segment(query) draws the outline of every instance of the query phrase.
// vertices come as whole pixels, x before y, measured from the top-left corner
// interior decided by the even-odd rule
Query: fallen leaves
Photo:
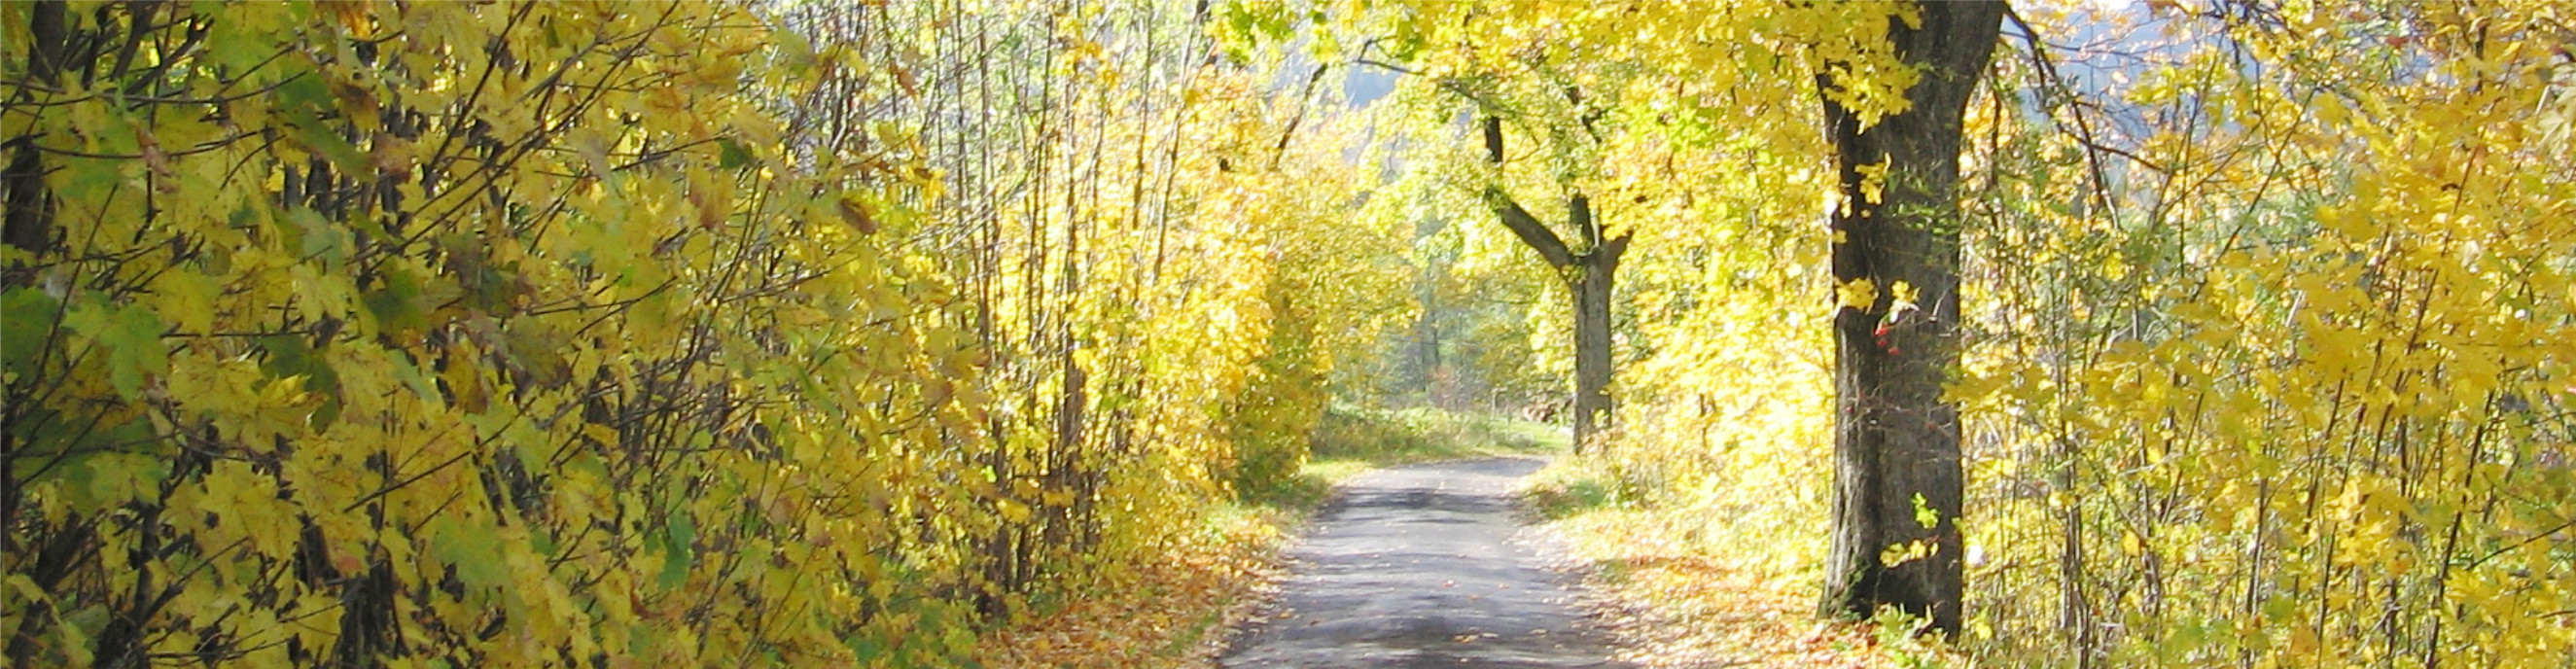
[[[1820,620],[1814,616],[1815,578],[1810,571],[1789,571],[1733,558],[1702,543],[1681,540],[1649,510],[1597,510],[1551,523],[1546,527],[1566,537],[1576,555],[1590,564],[1597,614],[1616,639],[1621,659],[1654,669],[1702,669],[1719,667],[1866,668],[1954,665],[1955,657],[1909,640],[1885,644],[1873,629],[1858,623]]]
[[[1247,618],[1281,573],[1275,553],[1286,536],[1280,519],[1255,514],[1223,521],[1224,525],[1173,546],[1160,556],[1141,560],[1133,576],[1118,583],[1105,584],[1045,614],[986,633],[977,644],[983,665],[1004,669],[1207,667],[1224,647],[1225,633]]]

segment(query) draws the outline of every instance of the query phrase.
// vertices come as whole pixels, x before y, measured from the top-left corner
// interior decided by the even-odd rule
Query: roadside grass
[[[1567,457],[1527,479],[1522,498],[1588,567],[1596,612],[1612,631],[1623,659],[1651,669],[1726,667],[1921,669],[1970,665],[1960,654],[1908,633],[1915,626],[1894,618],[1868,622],[1824,620],[1815,615],[1821,579],[1819,568],[1756,547],[1777,542],[1821,540],[1821,531],[1813,537],[1732,537],[1722,509],[1663,507],[1653,502],[1654,496],[1592,464]]]
[[[1337,405],[1327,412],[1317,430],[1307,472],[1343,476],[1370,468],[1491,456],[1548,456],[1564,453],[1569,438],[1565,427],[1486,412],[1453,411],[1426,407],[1387,410]]]
[[[1338,403],[1329,409],[1313,433],[1310,453],[1296,473],[1265,489],[1240,491],[1244,504],[1300,515],[1319,509],[1338,483],[1360,473],[1374,469],[1420,463],[1497,456],[1553,457],[1564,453],[1569,439],[1564,427],[1491,413],[1446,410],[1426,407],[1381,410]]]

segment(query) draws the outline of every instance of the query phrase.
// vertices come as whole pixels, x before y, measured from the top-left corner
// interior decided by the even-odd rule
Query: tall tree
[[[1964,546],[1956,523],[1962,501],[1961,430],[1956,406],[1942,401],[1943,385],[1960,352],[1952,330],[1958,313],[1959,211],[1954,194],[1965,107],[1991,57],[2006,7],[2003,2],[1917,2],[1914,20],[1890,23],[1887,38],[1900,58],[1919,74],[1906,93],[1911,106],[1871,123],[1828,92],[1824,97],[1826,133],[1836,155],[1844,204],[1831,218],[1836,241],[1830,262],[1843,306],[1836,313],[1836,408],[1833,522],[1823,609],[1827,612],[1867,615],[1882,605],[1927,618],[1935,629],[1949,633],[1960,627]]]
[[[1573,301],[1575,364],[1572,429],[1574,446],[1579,454],[1609,423],[1613,408],[1608,390],[1612,376],[1611,337],[1612,288],[1620,261],[1632,237],[1627,231],[1610,232],[1596,219],[1588,196],[1577,190],[1568,195],[1565,226],[1578,237],[1572,245],[1515,200],[1499,183],[1486,186],[1481,198],[1516,237],[1540,256],[1567,286]],[[1489,114],[1481,119],[1488,160],[1499,168],[1505,158],[1501,120]],[[1580,96],[1569,93],[1569,98],[1580,101]]]

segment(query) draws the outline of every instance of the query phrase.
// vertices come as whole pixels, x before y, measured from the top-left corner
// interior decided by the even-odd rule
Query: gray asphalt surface
[[[1231,668],[1441,668],[1446,669],[1623,668],[1631,665],[1609,661],[1609,648],[1576,603],[1577,576],[1548,569],[1552,549],[1516,519],[1509,495],[1515,481],[1544,465],[1535,459],[1498,458],[1419,465],[1368,472],[1344,484],[1338,500],[1321,514],[1304,538],[1287,550],[1291,572],[1282,584],[1282,596],[1237,635],[1219,666]]]

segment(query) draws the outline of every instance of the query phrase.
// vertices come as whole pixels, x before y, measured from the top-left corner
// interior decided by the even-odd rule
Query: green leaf
[[[300,334],[283,334],[258,337],[253,342],[268,354],[261,367],[276,378],[302,378],[305,391],[325,397],[323,403],[310,418],[311,424],[317,427],[328,425],[335,420],[341,407],[340,389],[341,383],[339,373]]]
[[[0,338],[0,371],[13,378],[30,378],[40,372],[39,363],[46,348],[51,345],[52,333],[58,324],[61,308],[60,302],[50,295],[33,288],[20,288],[0,293],[0,322],[8,325],[10,336]]]
[[[337,102],[318,74],[299,77],[278,86],[276,94],[280,117],[285,121],[290,137],[307,150],[328,160],[338,169],[346,173],[363,174],[373,171],[371,163],[361,151],[322,115],[337,109]]]
[[[498,531],[487,523],[458,520],[452,516],[443,515],[429,523],[428,531],[430,550],[434,556],[454,567],[458,579],[470,588],[480,589],[497,587],[506,583],[508,575],[500,544],[493,539]]]
[[[848,638],[847,643],[859,665],[866,666],[872,665],[876,660],[884,655],[886,648],[885,643],[866,635],[855,635]]]
[[[112,616],[104,606],[94,604],[77,609],[61,618],[58,628],[62,645],[56,649],[69,660],[66,666],[91,664],[94,656],[91,640],[105,628]]]
[[[337,271],[355,250],[355,239],[347,229],[325,218],[317,211],[303,207],[296,207],[288,212],[287,219],[298,232],[298,246],[301,257],[321,260],[325,269]]]
[[[663,567],[657,578],[659,585],[665,589],[674,589],[685,583],[694,558],[694,521],[686,512],[673,512],[668,522],[665,535],[666,549]]]
[[[758,161],[757,157],[742,144],[731,138],[725,138],[717,141],[720,148],[719,159],[719,166],[724,169],[731,170],[754,164]]]
[[[317,114],[334,108],[333,100],[328,87],[319,72],[307,72],[275,87],[274,97],[280,112],[299,112]]]
[[[53,187],[59,201],[74,203],[82,207],[93,207],[115,199],[111,196],[124,181],[128,167],[140,168],[140,161],[85,159],[64,160],[58,173],[48,178],[48,185]]]
[[[111,306],[102,299],[75,306],[64,322],[71,328],[87,336],[108,351],[107,363],[111,384],[121,396],[138,399],[145,376],[165,373],[169,365],[167,348],[159,339],[166,329],[156,314],[147,307],[132,304]]]
[[[400,333],[424,329],[427,325],[425,315],[420,305],[421,286],[418,277],[410,270],[397,267],[386,272],[383,278],[383,286],[367,293],[361,299],[362,305],[376,319],[376,326],[381,332]]]
[[[170,474],[169,460],[160,456],[119,452],[101,452],[81,458],[78,466],[68,482],[83,485],[89,497],[90,508],[113,508],[134,500],[153,498],[159,494],[160,485]]]

